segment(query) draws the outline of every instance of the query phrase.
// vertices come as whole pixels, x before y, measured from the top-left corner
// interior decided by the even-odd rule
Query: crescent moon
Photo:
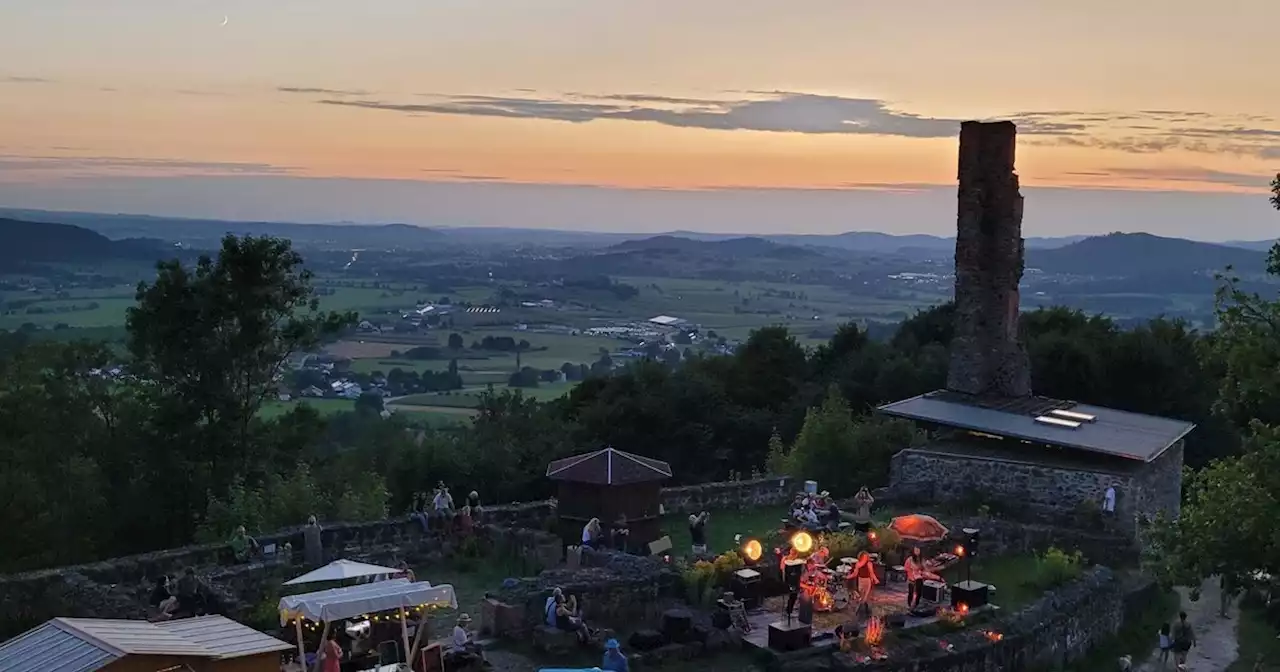
[[[229,18],[228,16],[224,15],[224,17],[220,25],[221,26],[225,26],[228,24]]]

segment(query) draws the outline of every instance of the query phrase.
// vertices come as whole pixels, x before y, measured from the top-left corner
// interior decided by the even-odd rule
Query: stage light
[[[753,564],[757,562],[762,558],[763,552],[763,548],[761,542],[755,539],[749,539],[742,543],[740,547],[741,553],[748,564]]]
[[[873,530],[869,530],[867,534],[868,538],[872,541],[875,541],[877,538],[877,533]]]
[[[800,553],[808,553],[813,549],[814,541],[812,536],[808,532],[802,531],[792,536],[790,542],[794,550]]]
[[[967,604],[963,603],[959,603],[956,607],[957,613],[963,616],[969,614],[969,608]]]
[[[966,554],[966,548],[962,545],[957,545],[954,550],[954,554],[958,557],[964,557]]]

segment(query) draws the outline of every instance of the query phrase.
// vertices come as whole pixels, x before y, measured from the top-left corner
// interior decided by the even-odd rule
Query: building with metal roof
[[[561,533],[566,542],[572,544],[581,543],[582,528],[591,518],[599,518],[606,534],[621,518],[625,518],[629,533],[629,543],[636,547],[656,540],[662,536],[659,514],[661,482],[672,477],[672,469],[666,462],[607,447],[601,450],[553,461],[548,465],[547,476],[559,482],[558,511]]]
[[[880,413],[931,425],[1012,438],[1040,445],[1096,453],[1101,455],[1145,462],[1155,461],[1195,428],[1194,423],[1042,397],[1004,399],[976,397],[946,390],[941,390],[881,406]]]
[[[108,669],[112,672],[153,671],[164,669],[187,669],[193,672],[272,672],[279,669],[281,652],[291,650],[290,645],[221,616],[207,616],[157,623],[131,620],[56,618],[0,645],[0,672],[89,672]]]
[[[1195,427],[1194,423],[1038,396],[1014,397],[977,396],[949,390],[941,390],[880,406],[880,414],[912,421],[932,433],[928,443],[899,451],[891,461],[891,487],[933,501],[982,501],[1027,515],[1056,519],[1075,518],[1090,510],[1101,515],[1110,504],[1115,527],[1136,534],[1139,520],[1160,514],[1176,515],[1180,505],[1183,440]]]

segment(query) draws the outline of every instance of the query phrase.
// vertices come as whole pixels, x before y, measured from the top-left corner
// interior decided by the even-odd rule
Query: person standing
[[[1102,508],[1103,513],[1108,516],[1114,516],[1115,512],[1117,494],[1114,487],[1109,486],[1104,493]]]
[[[1176,666],[1182,666],[1186,664],[1187,656],[1190,649],[1194,647],[1196,642],[1193,628],[1187,620],[1186,612],[1179,612],[1179,622],[1173,627],[1173,647]]]
[[[321,539],[321,533],[322,529],[318,524],[317,517],[313,515],[308,518],[307,526],[303,529],[304,551],[304,561],[307,566],[318,566],[322,564],[323,560],[323,553]]]
[[[1173,646],[1173,641],[1171,633],[1171,627],[1169,623],[1164,623],[1159,630],[1159,661],[1160,669],[1164,670],[1167,666]]]
[[[602,664],[600,670],[607,672],[629,672],[629,663],[626,655],[621,652],[619,642],[615,639],[609,639],[606,643],[606,649],[603,658]]]
[[[859,554],[852,573],[856,582],[858,595],[859,607],[867,602],[873,588],[879,581],[875,574],[875,570],[868,553],[864,551]]]
[[[341,672],[341,660],[343,656],[343,651],[337,641],[338,632],[334,630],[329,633],[329,638],[325,643],[321,652],[322,668],[322,672]]]
[[[854,519],[855,525],[855,530],[862,533],[870,532],[872,519],[871,516],[871,508],[875,501],[868,489],[864,485],[856,494],[854,500],[856,507]]]
[[[909,609],[915,609],[919,604],[922,594],[926,571],[921,549],[917,546],[912,548],[911,552],[904,562],[904,569],[907,581],[907,604]]]
[[[706,524],[710,514],[704,511],[698,514],[688,516],[688,523],[690,532],[692,551],[694,555],[703,555],[707,554]]]

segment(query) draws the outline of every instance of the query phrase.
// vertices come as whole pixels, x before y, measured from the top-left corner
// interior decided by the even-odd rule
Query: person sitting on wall
[[[447,669],[464,669],[474,664],[483,662],[483,653],[475,642],[472,634],[469,629],[472,620],[470,616],[464,613],[460,615],[451,635],[445,659]]]
[[[173,593],[175,589],[168,575],[164,575],[157,580],[150,599],[151,605],[159,610],[161,619],[171,618],[179,605],[178,597]]]
[[[247,534],[245,526],[241,525],[236,528],[228,542],[236,561],[242,563],[247,562],[252,554],[256,554],[259,549],[258,542],[252,537]]]
[[[473,521],[477,523],[481,522],[483,511],[478,492],[473,489],[467,496],[465,504],[470,508]]]
[[[455,515],[454,521],[457,533],[463,537],[471,536],[474,526],[474,521],[471,509],[469,505],[464,505]]]
[[[833,532],[838,531],[841,520],[841,511],[835,499],[828,499],[824,517],[823,517],[826,529]]]
[[[178,582],[178,602],[180,610],[191,616],[200,615],[204,613],[205,602],[194,568],[188,567]]]
[[[582,617],[575,597],[571,596],[566,598],[562,595],[556,606],[556,628],[563,631],[575,633],[580,644],[587,644],[590,640],[591,632]]]
[[[448,531],[454,508],[454,502],[447,486],[441,480],[438,484],[432,500],[432,506],[433,514],[438,523],[438,529]]]
[[[418,492],[414,496],[413,502],[410,509],[409,517],[419,522],[423,533],[426,534],[430,532],[430,521],[427,509],[429,503],[426,493],[422,492]]]
[[[610,531],[611,541],[610,546],[615,550],[623,553],[628,552],[629,546],[629,525],[625,514],[620,514],[612,526]]]
[[[582,533],[582,546],[595,550],[599,548],[603,541],[603,532],[599,518],[592,518],[584,525]]]

